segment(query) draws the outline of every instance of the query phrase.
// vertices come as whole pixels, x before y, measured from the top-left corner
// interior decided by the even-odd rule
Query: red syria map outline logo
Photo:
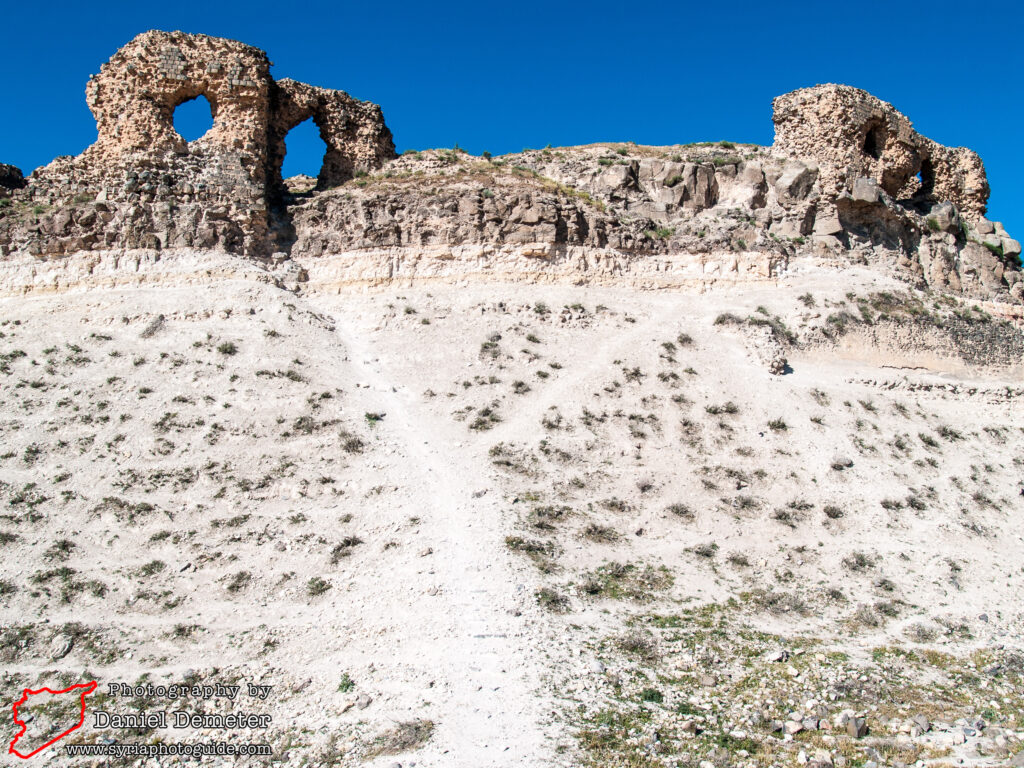
[[[83,725],[85,717],[85,697],[96,689],[98,681],[92,681],[88,683],[77,684],[63,690],[55,691],[48,688],[43,688],[36,690],[24,689],[21,699],[13,704],[13,715],[15,723],[21,727],[11,742],[9,748],[9,753],[26,760],[79,728]],[[20,720],[18,716],[18,707],[27,702],[30,695],[37,695],[45,692],[54,695],[67,693],[81,688],[80,698],[81,711],[78,723],[28,754],[22,754],[15,749],[15,745],[27,729],[27,724]]]

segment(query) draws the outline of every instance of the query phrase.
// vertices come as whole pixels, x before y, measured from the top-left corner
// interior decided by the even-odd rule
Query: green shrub
[[[313,577],[307,582],[306,589],[308,595],[312,597],[318,596],[326,592],[331,589],[331,584],[320,577]],[[343,677],[343,682],[348,679],[349,687],[353,685],[346,674]],[[343,689],[339,685],[339,690]]]
[[[667,239],[674,234],[674,228],[660,227],[653,230],[648,230],[645,232],[645,236],[651,239]]]

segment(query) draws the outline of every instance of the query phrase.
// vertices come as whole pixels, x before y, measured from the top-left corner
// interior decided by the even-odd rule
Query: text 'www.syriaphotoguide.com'
[[[269,744],[234,744],[222,742],[186,744],[174,744],[88,744],[66,745],[68,757],[85,756],[142,757],[183,756],[189,757],[218,756],[270,756],[272,752]]]

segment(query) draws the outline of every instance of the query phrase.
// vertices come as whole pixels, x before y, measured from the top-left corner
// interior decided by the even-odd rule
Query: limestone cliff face
[[[22,181],[15,169],[0,172],[0,189],[8,202],[0,208],[0,255],[8,260],[47,259],[76,253],[185,248],[211,249],[268,261],[292,274],[338,283],[488,274],[505,278],[590,280],[620,276],[658,284],[773,277],[801,259],[876,265],[919,285],[983,300],[1024,303],[1018,243],[998,224],[984,218],[989,190],[981,159],[968,149],[944,147],[916,133],[907,117],[864,91],[840,85],[816,86],[781,96],[774,101],[775,143],[770,147],[723,143],[655,147],[615,144],[528,151],[490,160],[444,149],[398,156],[379,107],[336,91],[270,77],[266,53],[238,42],[176,32],[147,32],[117,52],[87,86],[87,99],[98,125],[98,141],[77,158],[59,158]],[[280,174],[288,130],[312,117],[328,148],[316,183],[285,183]],[[188,143],[173,130],[173,109],[200,94],[210,100],[215,126],[201,139]]]

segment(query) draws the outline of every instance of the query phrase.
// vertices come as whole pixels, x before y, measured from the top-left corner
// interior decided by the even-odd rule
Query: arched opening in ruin
[[[274,251],[288,252],[295,241],[296,235],[292,219],[292,206],[313,195],[322,174],[329,150],[316,116],[312,114],[286,131],[283,136],[278,131],[270,146],[271,165],[268,183],[269,209],[268,223]],[[281,131],[284,126],[279,126],[276,130]]]
[[[312,186],[320,175],[328,148],[313,117],[310,117],[292,128],[284,137],[285,151],[280,174],[292,192],[303,191]],[[312,178],[312,182],[301,176]],[[292,187],[301,187],[304,189],[292,189]],[[291,184],[286,180],[292,179]]]
[[[868,126],[862,146],[863,152],[867,155],[875,159],[881,158],[884,151],[886,140],[886,133],[883,125],[876,123]]]
[[[214,121],[212,106],[205,96],[201,94],[191,99],[183,102],[176,107],[173,114],[173,125],[176,132],[189,143],[202,137],[213,127]]]
[[[935,180],[935,171],[933,163],[929,158],[925,158],[922,162],[921,168],[917,176],[919,183],[919,188],[917,194],[920,197],[931,198],[934,192]]]

